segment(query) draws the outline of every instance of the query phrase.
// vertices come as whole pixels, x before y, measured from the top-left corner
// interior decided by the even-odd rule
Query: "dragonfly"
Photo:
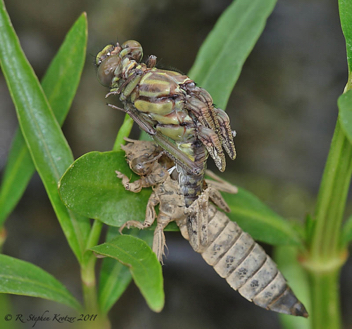
[[[109,106],[121,110],[130,115],[140,128],[149,134],[154,140],[173,160],[179,173],[179,183],[185,197],[187,207],[193,203],[204,189],[203,180],[208,154],[212,157],[220,171],[224,171],[226,166],[223,147],[231,159],[236,158],[236,153],[228,115],[222,110],[214,106],[210,94],[204,89],[199,87],[187,76],[175,71],[159,69],[155,67],[158,58],[152,54],[145,63],[141,62],[143,55],[143,49],[139,42],[133,40],[129,40],[120,45],[119,43],[106,45],[96,56],[97,74],[100,83],[110,89],[106,97],[114,95],[118,96],[123,105],[123,109],[109,103]]]
[[[158,260],[162,262],[166,245],[164,231],[165,227],[172,221],[176,221],[184,238],[188,240],[195,251],[199,252],[207,263],[212,266],[221,277],[225,278],[230,286],[248,300],[259,306],[272,311],[298,316],[309,317],[303,304],[298,300],[274,262],[265,252],[263,248],[253,240],[249,234],[242,231],[238,224],[230,220],[225,213],[217,209],[216,205],[225,212],[231,211],[218,190],[236,194],[237,188],[211,173],[211,175],[216,181],[207,181],[207,187],[195,202],[189,208],[185,207],[184,197],[180,189],[177,179],[172,178],[170,171],[173,165],[170,159],[163,157],[162,149],[157,145],[148,141],[137,141],[126,139],[129,143],[122,147],[126,154],[126,159],[130,167],[141,178],[131,183],[128,177],[120,172],[116,171],[117,177],[121,179],[125,189],[135,193],[140,192],[143,187],[153,187],[153,191],[147,204],[145,222],[135,221],[127,221],[120,229],[120,233],[126,227],[136,227],[142,230],[152,225],[155,220],[157,224],[154,232],[153,249],[157,256]],[[204,217],[208,223],[208,233],[207,243],[202,250],[198,250],[197,235],[202,228],[196,226],[191,228],[187,225],[188,215],[191,211],[199,217]],[[159,204],[159,213],[157,216],[154,208]],[[209,203],[201,199],[212,200]],[[198,224],[204,220],[197,220]]]

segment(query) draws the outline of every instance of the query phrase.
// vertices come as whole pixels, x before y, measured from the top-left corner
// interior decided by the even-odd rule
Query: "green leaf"
[[[99,293],[98,300],[101,311],[103,314],[107,314],[111,308],[120,297],[126,289],[132,280],[132,276],[128,268],[121,263],[114,259],[109,257],[104,258],[100,272],[99,289]]]
[[[13,210],[23,194],[35,169],[34,165],[25,142],[22,134],[20,130],[17,130],[10,149],[7,162],[0,187],[0,225],[3,225],[8,216]]]
[[[352,241],[352,216],[350,216],[345,223],[342,229],[342,234],[341,239],[343,247],[344,246],[351,241]]]
[[[45,93],[59,124],[62,125],[71,105],[72,101],[77,89],[85,60],[87,37],[87,24],[86,15],[82,14],[68,33],[56,56],[52,61],[42,81],[42,87]],[[35,170],[35,168],[21,131],[17,129],[11,148],[0,191],[0,226],[12,211],[21,197],[29,181]]]
[[[352,143],[352,90],[349,90],[343,94],[338,98],[339,118],[340,123],[343,130],[350,143]]]
[[[274,258],[280,270],[287,280],[289,285],[292,289],[298,298],[306,307],[309,314],[310,306],[309,282],[308,279],[307,274],[298,261],[298,251],[296,247],[292,246],[281,246],[274,249]],[[307,329],[312,328],[311,318],[295,317],[290,315],[280,314],[280,319],[283,324],[285,329]]]
[[[100,309],[104,314],[107,314],[111,308],[119,298],[128,286],[132,279],[129,269],[113,258],[107,257],[103,259],[103,261],[100,272],[98,297]],[[124,233],[138,237],[147,242],[150,247],[152,245],[153,237],[153,231],[147,230],[130,229],[129,232],[125,229]],[[120,235],[118,228],[110,226],[108,231],[107,242]]]
[[[132,276],[136,284],[140,290],[150,308],[156,312],[160,312],[164,305],[163,280],[161,266],[155,254],[150,248],[145,241],[139,239],[129,235],[121,235],[110,241],[92,248],[90,249],[99,254],[116,259],[129,268]]]
[[[147,202],[151,193],[151,189],[143,189],[138,193],[133,193],[125,190],[120,179],[116,177],[115,169],[130,177],[139,178],[136,174],[132,174],[124,158],[124,152],[120,151],[111,151],[109,152],[91,152],[84,155],[78,159],[71,165],[62,178],[59,184],[59,191],[62,199],[66,206],[73,211],[88,217],[100,220],[109,225],[116,226],[120,226],[128,220],[144,220],[146,207]]]
[[[38,297],[50,300],[67,305],[77,310],[81,310],[81,305],[62,284],[51,275],[38,267],[30,263],[4,255],[0,255],[0,292],[10,294]]]
[[[271,13],[276,3],[276,0],[235,0],[222,15],[209,35],[201,47],[194,64],[188,75],[212,95],[214,101],[220,108],[225,109],[227,103],[232,90],[240,74],[243,64],[256,43],[265,26],[267,18]]]
[[[66,169],[73,161],[73,155],[46,98],[35,74],[24,54],[6,11],[3,1],[0,1],[0,63],[12,98],[15,105],[20,127],[36,168],[42,180],[59,221],[70,246],[79,261],[81,261],[85,246],[87,234],[88,222],[87,218],[76,217],[68,211],[61,201],[57,189],[57,182]]]
[[[307,241],[311,241],[313,236],[316,223],[316,222],[312,216],[311,214],[307,214],[305,219],[304,226],[304,240]]]
[[[352,4],[350,0],[339,0],[339,11],[341,23],[342,30],[346,41],[347,61],[348,63],[349,71],[351,74],[352,66],[352,28],[351,24],[352,20]],[[350,80],[351,76],[349,79]]]
[[[98,296],[98,300],[100,309],[103,314],[107,314],[111,308],[119,298],[128,286],[132,279],[132,276],[128,268],[121,263],[115,259],[106,256],[103,260],[102,265],[100,271],[99,283]],[[109,241],[116,237],[120,234],[117,227],[110,226],[108,232],[106,240]],[[133,231],[138,234],[137,230]]]
[[[274,245],[300,244],[300,240],[296,232],[287,221],[274,212],[251,193],[241,188],[239,188],[238,194],[231,194],[223,193],[224,198],[232,211],[226,215],[231,219],[237,223],[244,231],[249,233],[255,239]]]

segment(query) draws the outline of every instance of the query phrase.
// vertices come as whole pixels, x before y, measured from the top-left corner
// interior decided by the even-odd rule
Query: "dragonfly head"
[[[104,47],[103,50],[98,53],[96,57],[96,66],[98,67],[97,76],[101,84],[107,87],[111,87],[114,77],[120,78],[123,70],[121,63],[125,58],[136,61],[136,62],[140,62],[143,56],[143,51],[142,47],[139,42],[132,40],[124,42],[121,46],[117,42],[116,45],[110,44]]]

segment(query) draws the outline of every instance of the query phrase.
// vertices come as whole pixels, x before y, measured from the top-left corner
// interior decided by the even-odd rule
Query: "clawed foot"
[[[156,255],[159,262],[163,265],[163,258],[165,255],[165,249],[167,248],[166,244],[165,237],[163,230],[163,228],[156,228],[154,232],[153,247],[153,251]]]
[[[121,235],[123,230],[126,226],[127,229],[134,228],[143,229],[147,227],[149,227],[149,225],[144,225],[144,223],[134,220],[133,220],[125,222],[122,226],[121,226],[119,230],[119,231]]]
[[[105,98],[107,98],[112,95],[118,95],[120,93],[116,87],[115,89],[113,89],[105,95]],[[117,106],[114,106],[114,108],[116,108],[120,110]],[[123,111],[125,110],[123,109],[121,109]],[[110,107],[110,104],[109,105]]]
[[[124,187],[126,190],[130,190],[130,183],[129,185],[130,180],[127,176],[120,172],[116,170],[115,172],[118,178],[120,178],[122,181],[122,183]]]

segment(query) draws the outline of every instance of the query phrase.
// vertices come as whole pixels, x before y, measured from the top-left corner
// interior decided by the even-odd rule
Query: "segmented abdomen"
[[[203,167],[202,171],[200,175],[192,175],[186,170],[180,166],[176,164],[176,168],[178,173],[178,181],[181,192],[184,195],[186,207],[189,207],[198,197],[202,193],[203,189],[203,184],[206,166],[206,162],[208,154],[203,144],[197,141],[189,145],[187,153],[191,155],[195,162],[202,163]]]
[[[241,295],[259,306],[273,311],[300,316],[309,316],[302,303],[296,297],[290,288],[287,284],[285,279],[276,266],[273,260],[267,255],[262,247],[256,243],[248,233],[243,232],[241,228],[234,222],[229,219],[225,214],[217,210],[213,204],[209,204],[208,227],[208,237],[209,245],[201,254],[204,259],[209,265],[213,266],[215,270],[221,277],[225,278],[228,283],[234,290],[238,290]],[[177,223],[180,225],[181,233],[185,231],[183,227],[184,223]]]

